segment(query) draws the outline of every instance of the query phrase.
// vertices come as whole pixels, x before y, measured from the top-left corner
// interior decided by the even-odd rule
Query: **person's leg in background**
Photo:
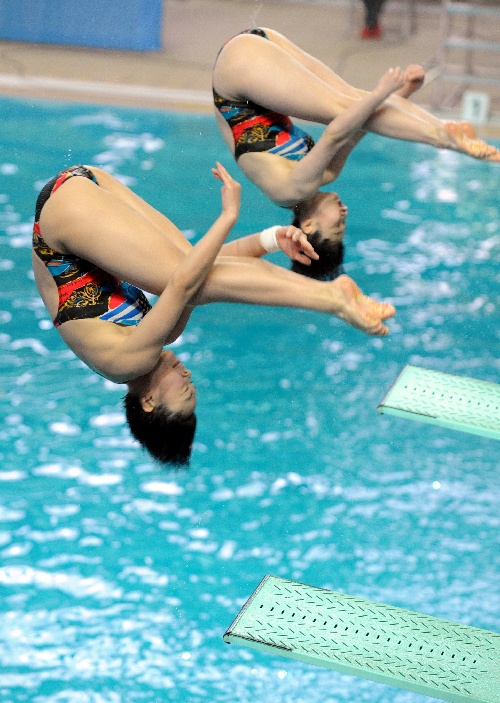
[[[381,29],[378,21],[381,10],[385,0],[363,0],[365,7],[365,25],[361,33],[361,38],[366,39],[381,38]]]

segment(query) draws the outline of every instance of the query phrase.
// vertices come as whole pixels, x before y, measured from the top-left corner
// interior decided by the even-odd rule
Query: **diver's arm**
[[[220,252],[220,256],[243,256],[255,258],[259,258],[269,253],[280,250],[287,255],[290,259],[299,261],[306,264],[310,264],[310,260],[319,258],[306,236],[300,229],[291,225],[273,227],[254,234],[248,235],[224,244]],[[271,230],[275,231],[271,237]],[[269,240],[273,242],[270,247]]]
[[[404,73],[401,68],[397,67],[388,70],[380,79],[375,89],[356,101],[333,120],[329,124],[326,129],[334,139],[340,142],[350,137],[365,125],[366,122],[372,115],[392,93],[403,86],[405,82],[405,78]]]
[[[195,306],[187,304],[184,309],[177,323],[165,339],[164,344],[170,344],[177,340],[183,332],[188,322],[193,311]]]
[[[345,141],[343,148],[342,146],[331,160],[324,172],[324,176],[322,186],[332,182],[338,178],[351,152],[366,134],[364,130],[360,130]]]
[[[240,201],[240,186],[219,163],[217,169],[217,176],[223,183],[222,193],[223,209],[221,214],[203,237],[193,247],[174,271],[166,287],[150,311],[128,335],[124,336],[119,350],[113,349],[106,366],[108,373],[114,377],[121,376],[125,380],[130,380],[146,373],[155,365],[163,347],[167,341],[173,341],[173,332],[180,333],[187,322],[190,312],[186,307],[202,285],[211,269],[223,243],[237,219]]]
[[[241,237],[230,242],[224,244],[220,251],[220,256],[243,256],[255,258],[259,258],[265,255],[268,251],[261,245],[260,232]]]
[[[392,92],[404,84],[404,75],[400,67],[388,70],[382,77],[373,91],[356,101],[328,124],[318,141],[313,148],[302,160],[298,162],[290,173],[290,185],[291,193],[288,197],[298,202],[309,198],[323,185],[338,176],[348,156],[361,137],[363,125]]]

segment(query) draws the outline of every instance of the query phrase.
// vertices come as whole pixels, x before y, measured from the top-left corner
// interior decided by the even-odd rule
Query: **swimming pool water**
[[[287,219],[286,212],[268,203],[241,175],[227,153],[211,116],[4,99],[1,106],[0,221],[0,699],[5,703],[155,703],[160,701],[305,703],[418,701],[418,695],[222,643],[222,634],[266,572],[499,632],[499,445],[496,441],[377,414],[375,408],[404,364],[409,363],[497,382],[499,373],[500,210],[498,200],[500,168],[427,147],[367,137],[352,156],[336,187],[349,207],[346,268],[366,292],[394,301],[398,310],[388,339],[370,339],[333,318],[315,313],[220,304],[198,309],[176,349],[199,387],[198,428],[191,469],[181,473],[157,468],[130,438],[120,405],[124,389],[93,374],[64,347],[39,300],[30,269],[30,234],[37,189],[63,166],[84,162],[110,169],[196,240],[219,212],[219,189],[209,171],[219,158],[243,184],[242,213],[234,234],[245,234]],[[272,260],[286,266],[280,254]]]

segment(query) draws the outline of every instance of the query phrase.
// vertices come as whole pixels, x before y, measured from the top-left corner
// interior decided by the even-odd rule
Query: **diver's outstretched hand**
[[[241,198],[241,186],[229,173],[220,162],[216,162],[216,167],[211,169],[213,176],[222,183],[221,196],[223,213],[233,218],[236,223],[239,214]]]
[[[425,71],[421,65],[417,64],[410,64],[404,71],[404,84],[400,89],[395,91],[397,95],[407,98],[423,86],[425,78]]]
[[[392,93],[404,87],[405,79],[404,73],[398,65],[397,67],[391,68],[386,71],[379,80],[374,92],[380,94],[384,100],[386,98]]]
[[[389,329],[382,321],[395,315],[395,307],[391,304],[378,302],[363,293],[353,279],[346,275],[342,275],[329,284],[335,297],[337,307],[335,314],[350,325],[370,335],[377,336],[384,336],[389,333]]]
[[[276,233],[276,237],[278,245],[283,252],[291,259],[306,265],[311,265],[311,259],[318,260],[319,256],[315,251],[313,247],[307,238],[307,235],[298,228],[292,225],[288,225],[279,228]]]

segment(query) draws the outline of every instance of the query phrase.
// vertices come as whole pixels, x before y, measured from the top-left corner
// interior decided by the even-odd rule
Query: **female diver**
[[[335,194],[318,192],[321,187],[334,181],[340,173],[351,151],[367,131],[402,140],[421,142],[439,148],[456,150],[487,161],[500,161],[500,152],[477,137],[471,124],[442,121],[405,99],[423,84],[424,70],[417,65],[388,71],[371,93],[351,86],[321,62],[303,51],[281,34],[271,29],[254,28],[231,38],[221,49],[214,66],[213,87],[216,118],[223,137],[245,175],[278,205],[295,210],[293,224],[305,232],[320,256],[319,261],[307,268],[295,265],[293,269],[317,278],[326,277],[341,261],[343,236],[347,211]],[[316,144],[306,132],[292,123],[289,116],[327,125]]]
[[[292,226],[275,228],[223,244],[239,214],[240,188],[220,163],[212,173],[222,183],[222,212],[203,238],[192,246],[174,224],[103,169],[78,165],[64,170],[44,186],[37,200],[33,238],[33,270],[40,294],[62,339],[89,367],[110,380],[129,385],[124,405],[131,431],[158,461],[179,464],[188,463],[195,430],[196,390],[190,379],[191,374],[171,352],[162,349],[181,334],[195,305],[224,301],[309,309],[335,315],[371,335],[385,335],[389,331],[383,321],[395,313],[394,307],[365,297],[353,280],[343,275],[332,283],[323,283],[303,277],[259,259],[270,249],[270,238],[290,257],[304,261],[317,256],[301,232]],[[160,296],[152,308],[139,288]]]

